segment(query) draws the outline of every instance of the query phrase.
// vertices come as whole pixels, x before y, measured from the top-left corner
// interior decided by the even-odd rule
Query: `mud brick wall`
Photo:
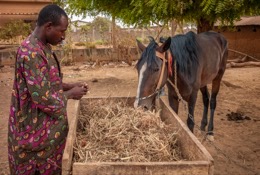
[[[228,41],[229,47],[231,49],[247,54],[256,58],[260,60],[260,25],[256,26],[236,26],[233,30],[229,29],[226,27],[220,29],[216,28],[214,30],[224,35]],[[235,59],[243,56],[239,54],[233,52],[229,52],[229,59]]]

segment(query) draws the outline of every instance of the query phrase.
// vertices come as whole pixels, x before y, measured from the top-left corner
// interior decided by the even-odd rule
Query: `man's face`
[[[53,25],[51,25],[47,28],[46,35],[47,42],[51,44],[52,45],[56,45],[61,43],[65,38],[65,32],[67,29],[68,25],[68,21],[67,17],[63,16],[61,16],[60,20],[60,24],[55,26]]]

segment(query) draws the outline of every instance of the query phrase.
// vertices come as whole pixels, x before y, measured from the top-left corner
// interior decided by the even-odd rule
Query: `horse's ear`
[[[157,50],[162,53],[166,51],[170,48],[171,42],[171,37],[168,37],[168,38]]]
[[[159,41],[161,42],[159,43],[164,43],[166,40],[166,38],[162,37],[160,37]]]
[[[142,52],[144,51],[146,47],[138,40],[136,40],[137,42],[137,44],[139,48]]]

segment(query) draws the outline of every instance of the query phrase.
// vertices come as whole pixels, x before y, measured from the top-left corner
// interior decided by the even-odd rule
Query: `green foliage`
[[[106,45],[109,44],[105,41],[101,40],[98,40],[94,43],[97,45]]]
[[[117,16],[117,13],[121,12],[121,9],[123,9],[127,7],[128,3],[130,3],[130,1],[128,0],[64,0],[62,1],[68,5],[67,12],[69,12],[69,14],[78,15],[83,15],[83,17],[86,17],[88,15],[92,16],[96,16],[99,14],[101,14],[109,16]],[[61,1],[63,0],[58,0]]]
[[[96,48],[96,44],[93,42],[86,42],[85,45],[87,48]]]
[[[96,48],[97,45],[105,45],[109,44],[105,41],[101,40],[97,40],[94,42],[81,42],[75,43],[75,46],[82,46],[88,48]]]
[[[96,29],[94,30],[101,33],[108,32],[109,30],[111,25],[111,21],[109,19],[101,17],[97,16],[99,17],[97,17],[90,23],[88,23],[85,25],[80,26],[80,28],[83,33],[85,32],[89,32],[94,29]],[[118,25],[117,27],[119,27]]]
[[[76,45],[74,46],[83,46],[87,45],[83,42],[79,42],[74,44]]]
[[[85,32],[89,32],[92,28],[91,24],[88,24],[80,26],[81,31],[84,33]]]
[[[10,21],[10,22],[5,24],[4,26],[0,28],[0,39],[7,40],[12,39],[18,36],[26,37],[31,31],[31,24],[29,23],[25,23],[21,20],[18,20],[14,21]]]
[[[178,21],[182,21],[197,22],[197,25],[203,25],[203,21],[204,22],[211,26],[218,20],[223,21],[221,23],[232,24],[234,20],[238,19],[244,15],[255,15],[259,14],[260,9],[260,5],[259,0],[160,0],[162,1],[154,0],[86,0],[67,0],[68,7],[68,11],[72,14],[81,15],[85,16],[88,15],[96,15],[101,13],[109,16],[113,16],[120,20],[126,24],[137,26],[149,26],[153,24],[162,25],[162,26],[167,25],[169,21],[175,19]]]
[[[91,26],[93,28],[94,28],[101,33],[103,33],[109,31],[109,29],[111,25],[111,21],[106,18],[101,17],[97,17],[92,21]]]
[[[214,17],[213,21],[219,20],[224,24],[233,24],[234,20],[238,20],[241,16],[246,15],[258,15],[260,11],[260,4],[259,0],[203,0],[201,4],[202,10],[202,12],[206,14],[208,16]]]
[[[93,21],[79,27],[81,34],[85,41],[91,41],[95,40],[94,33],[98,33],[98,35],[102,35],[101,36],[104,40],[110,38],[108,37],[109,36],[105,37],[105,34],[108,34],[111,30],[112,23],[109,19],[102,17],[97,16]],[[115,26],[118,28],[119,28],[119,26]],[[92,34],[92,37],[89,35]]]

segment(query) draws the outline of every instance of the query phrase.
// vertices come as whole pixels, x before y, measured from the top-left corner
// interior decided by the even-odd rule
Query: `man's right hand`
[[[83,97],[84,94],[85,96],[88,91],[88,90],[89,89],[84,86],[78,87],[80,86],[76,86],[74,87],[73,88],[69,90],[64,92],[66,95],[68,99],[72,99],[79,100]]]

